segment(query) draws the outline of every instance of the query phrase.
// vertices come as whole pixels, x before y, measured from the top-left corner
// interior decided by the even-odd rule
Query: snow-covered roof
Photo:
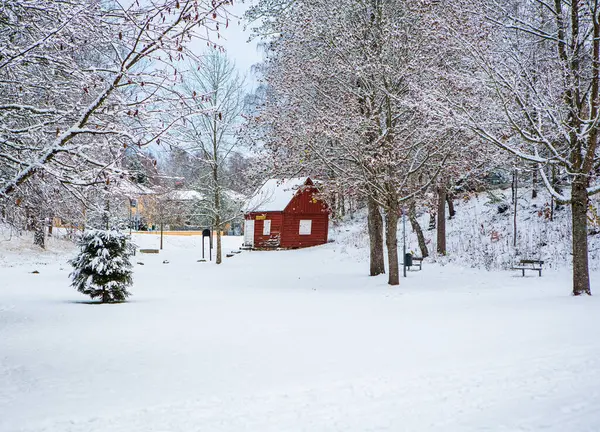
[[[175,201],[185,201],[202,200],[205,198],[203,194],[197,191],[193,190],[175,190],[168,194],[168,199]]]
[[[156,193],[154,190],[148,187],[141,184],[134,183],[126,179],[118,181],[120,182],[114,186],[115,190],[119,193],[130,197],[134,196],[145,195],[151,195]]]
[[[178,189],[170,192],[167,196],[169,200],[178,201],[201,201],[207,198],[205,194],[199,191],[194,190],[182,189]],[[224,196],[231,200],[235,202],[242,202],[245,200],[245,196],[232,190],[228,189],[223,189],[222,192]]]
[[[299,188],[306,184],[309,179],[308,177],[303,177],[299,178],[279,179],[270,179],[254,194],[243,209],[246,212],[254,212],[283,211],[287,206],[295,195]]]
[[[237,203],[242,203],[246,201],[247,197],[244,195],[240,193],[230,189],[224,189],[223,192],[226,197],[230,200]]]

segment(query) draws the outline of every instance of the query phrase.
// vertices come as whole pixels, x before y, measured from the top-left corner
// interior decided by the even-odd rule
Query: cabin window
[[[302,235],[311,235],[312,227],[312,220],[300,220],[299,229],[299,234]]]
[[[263,231],[263,235],[270,235],[271,227],[271,220],[264,220]]]

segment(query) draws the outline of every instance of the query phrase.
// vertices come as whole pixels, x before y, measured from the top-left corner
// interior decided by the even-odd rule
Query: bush
[[[89,296],[93,299],[101,298],[102,303],[123,302],[131,294],[126,290],[133,284],[132,273],[132,265],[129,259],[135,249],[126,235],[115,231],[89,230],[84,233],[79,241],[80,251],[76,257],[69,261],[74,269],[70,276],[72,282],[71,286],[75,287],[78,291]]]

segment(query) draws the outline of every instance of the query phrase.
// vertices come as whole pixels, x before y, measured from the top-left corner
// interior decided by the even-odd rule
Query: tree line
[[[527,166],[547,189],[557,204],[569,205],[572,217],[573,295],[591,294],[587,245],[589,197],[600,191],[596,178],[600,160],[597,153],[600,50],[600,14],[597,1],[489,0],[464,1],[342,0],[334,2],[322,0],[262,0],[247,12],[256,35],[263,38],[266,54],[262,69],[261,107],[250,121],[247,140],[262,144],[262,151],[278,171],[290,174],[302,171],[327,180],[327,188],[343,196],[356,196],[368,206],[368,229],[370,240],[371,276],[385,272],[383,248],[387,247],[389,284],[400,283],[396,235],[399,216],[404,210],[418,233],[414,205],[437,206],[438,253],[445,254],[444,224],[446,203],[458,186],[478,180],[498,166],[510,169],[516,164]],[[426,202],[436,196],[436,205]]]

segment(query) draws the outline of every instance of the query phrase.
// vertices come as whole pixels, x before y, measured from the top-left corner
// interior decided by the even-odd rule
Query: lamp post
[[[405,207],[402,207],[402,211],[403,231],[403,276],[405,277],[407,276],[406,267],[406,211]]]
[[[132,200],[133,199],[129,198],[129,221],[130,239],[132,235]]]

